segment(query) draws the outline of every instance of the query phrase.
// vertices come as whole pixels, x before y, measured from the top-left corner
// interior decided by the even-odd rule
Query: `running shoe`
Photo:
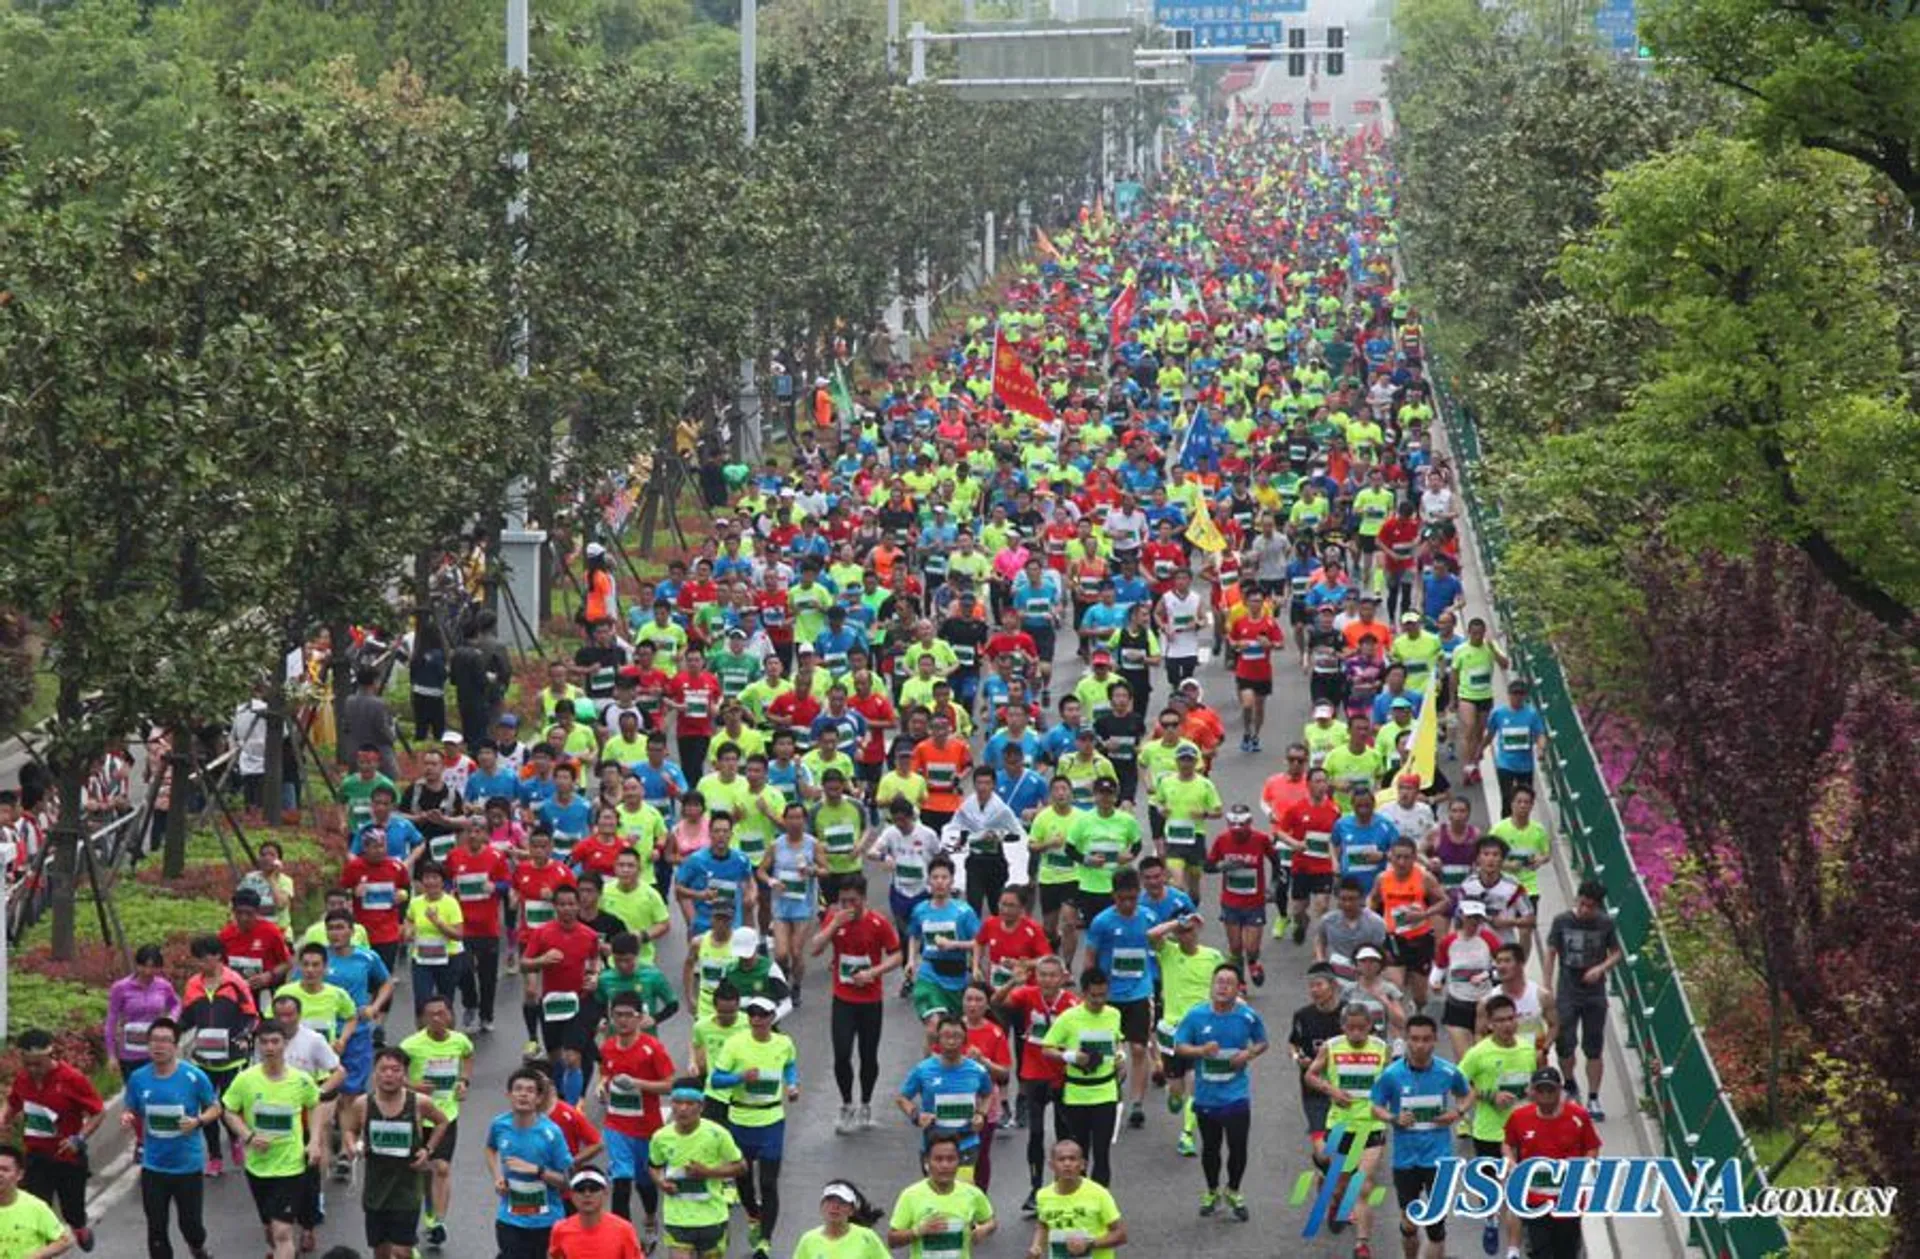
[[[1130,1108],[1127,1121],[1128,1127],[1134,1129],[1140,1129],[1145,1126],[1146,1118],[1142,1105],[1138,1102],[1133,1102]]]
[[[834,1130],[838,1135],[845,1135],[854,1131],[856,1124],[856,1112],[853,1104],[844,1104],[840,1106]]]
[[[873,1114],[871,1105],[863,1103],[859,1106],[858,1113],[859,1126],[863,1130],[874,1130],[877,1126]]]
[[[217,1156],[209,1159],[206,1164],[205,1176],[210,1179],[219,1178],[225,1173],[225,1164],[223,1159]]]
[[[95,1246],[95,1238],[92,1229],[85,1227],[81,1227],[73,1230],[74,1241],[82,1252],[91,1253]]]
[[[1484,1253],[1490,1256],[1496,1255],[1499,1249],[1500,1231],[1498,1220],[1490,1217],[1483,1225],[1481,1237],[1481,1246]]]
[[[1165,1099],[1168,1112],[1173,1115],[1179,1115],[1183,1107],[1183,1099],[1169,1089]]]
[[[426,1238],[427,1244],[438,1248],[446,1246],[448,1238],[448,1230],[444,1222],[437,1222],[427,1231]]]
[[[1373,1259],[1372,1252],[1369,1244],[1365,1241],[1358,1241],[1355,1245],[1352,1259]]]
[[[1599,1094],[1592,1094],[1587,1101],[1586,1108],[1592,1121],[1596,1123],[1604,1122],[1606,1117]]]
[[[1184,1157],[1194,1157],[1197,1153],[1193,1135],[1183,1131],[1178,1140],[1176,1148],[1178,1154]]]
[[[1227,1190],[1224,1194],[1226,1204],[1236,1220],[1244,1223],[1250,1219],[1250,1213],[1243,1195],[1235,1191]]]
[[[1030,1189],[1020,1206],[1020,1210],[1023,1215],[1032,1216],[1037,1214],[1036,1190]]]
[[[1202,1192],[1200,1196],[1199,1215],[1203,1217],[1210,1217],[1215,1214],[1219,1201],[1219,1195],[1214,1191],[1208,1190]]]
[[[1266,975],[1263,965],[1257,961],[1250,963],[1249,971],[1252,982],[1256,988],[1263,987],[1266,980]]]
[[[493,1021],[488,1019],[482,1019],[479,1025],[479,1030],[481,1034],[486,1035],[493,1033],[495,1029]]]
[[[523,1048],[522,1054],[523,1058],[530,1059],[538,1058],[541,1054],[541,1044],[536,1040],[530,1039]]]
[[[463,1019],[463,1030],[470,1033],[478,1030],[479,1024],[479,1018],[477,1010],[469,1009],[464,1012]]]
[[[1249,739],[1249,751],[1255,754],[1259,754],[1262,750],[1262,745],[1260,740],[1257,736]]]

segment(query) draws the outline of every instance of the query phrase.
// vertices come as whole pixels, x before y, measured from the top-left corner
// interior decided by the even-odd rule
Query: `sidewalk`
[[[1610,1016],[1602,1100],[1608,1118],[1600,1130],[1606,1154],[1617,1156],[1653,1156],[1665,1153],[1654,1119],[1641,1111],[1640,1100],[1646,1091],[1636,1059],[1625,1051],[1627,1027],[1615,1000]],[[1590,1259],[1630,1259],[1666,1255],[1678,1258],[1690,1254],[1685,1231],[1670,1219],[1587,1217],[1584,1222],[1585,1245]],[[1553,918],[1572,907],[1578,877],[1570,865],[1556,804],[1544,783],[1534,813],[1555,838],[1553,863],[1540,880],[1538,949]],[[1505,643],[1508,638],[1493,607],[1490,583],[1483,569],[1471,522],[1463,510],[1457,521],[1460,532],[1461,575],[1469,616],[1483,617],[1489,625],[1489,637]],[[1481,765],[1488,817],[1500,818],[1500,798],[1490,754]],[[1444,425],[1435,422],[1436,448],[1452,455]],[[1544,975],[1543,953],[1529,960],[1536,974]]]

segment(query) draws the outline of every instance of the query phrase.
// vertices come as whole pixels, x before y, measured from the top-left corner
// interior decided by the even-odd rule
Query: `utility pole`
[[[522,615],[500,615],[503,638],[510,646],[526,649],[534,647],[538,629],[525,614],[540,608],[541,560],[546,537],[545,531],[530,527],[527,515],[529,480],[523,474],[509,484],[499,556],[508,600],[524,611]],[[506,213],[513,250],[511,292],[513,307],[513,361],[515,374],[524,382],[530,371],[530,317],[523,285],[524,248],[519,231],[529,209],[526,185],[528,154],[522,146],[511,157],[516,184]],[[529,0],[506,0],[506,66],[516,91],[525,88],[529,65]],[[510,96],[507,109],[510,124],[517,119],[518,108]]]
[[[897,76],[898,64],[898,47],[901,30],[901,0],[887,0],[886,69],[890,80]]]
[[[765,459],[761,400],[757,382],[757,322],[749,328],[749,349],[741,360],[738,406],[737,447],[742,462],[751,468],[759,468]],[[757,0],[742,0],[740,27],[740,69],[744,139],[749,151],[755,145],[757,130]]]

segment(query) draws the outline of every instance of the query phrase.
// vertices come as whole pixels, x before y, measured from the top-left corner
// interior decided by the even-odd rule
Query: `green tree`
[[[83,834],[82,788],[90,766],[112,737],[145,729],[154,716],[222,711],[250,674],[271,660],[270,639],[259,635],[287,522],[262,509],[257,418],[273,349],[257,322],[215,327],[199,319],[198,223],[136,157],[99,139],[89,155],[12,176],[0,193],[0,271],[10,284],[0,311],[0,442],[14,457],[0,463],[0,515],[10,523],[0,554],[0,580],[33,619],[52,628],[58,696],[48,736],[39,749],[54,774],[61,807],[49,854],[55,957],[71,957],[76,859]],[[102,184],[129,190],[120,202],[103,208],[94,192]]]
[[[1903,626],[1920,580],[1920,557],[1907,542],[1920,524],[1920,495],[1905,471],[1920,462],[1920,422],[1902,391],[1897,311],[1880,298],[1881,260],[1873,245],[1870,176],[1853,164],[1812,152],[1772,158],[1750,143],[1702,138],[1615,176],[1602,200],[1603,221],[1586,241],[1568,249],[1557,274],[1573,292],[1646,334],[1635,365],[1640,381],[1617,420],[1569,437],[1548,439],[1526,468],[1570,490],[1569,479],[1589,475],[1647,506],[1667,537],[1679,545],[1736,549],[1756,536],[1773,536],[1799,548],[1852,603],[1889,625]]]
[[[1679,73],[1701,76],[1753,105],[1747,117],[1764,138],[1847,155],[1882,173],[1914,207],[1920,208],[1920,23],[1909,5],[1857,0],[1824,0],[1811,4],[1765,0],[1654,0],[1641,12],[1641,31],[1657,56],[1673,63]]]

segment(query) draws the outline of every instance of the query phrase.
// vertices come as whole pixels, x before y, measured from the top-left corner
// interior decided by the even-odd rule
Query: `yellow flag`
[[[1204,503],[1186,527],[1185,536],[1196,547],[1211,554],[1217,554],[1225,549],[1226,541],[1211,518],[1210,512]]]
[[[1434,783],[1437,734],[1436,696],[1432,689],[1424,692],[1409,740],[1405,760],[1395,772],[1396,779],[1402,775],[1418,775],[1424,790]],[[1377,804],[1384,805],[1393,801],[1396,796],[1395,788],[1391,785],[1377,793]]]

